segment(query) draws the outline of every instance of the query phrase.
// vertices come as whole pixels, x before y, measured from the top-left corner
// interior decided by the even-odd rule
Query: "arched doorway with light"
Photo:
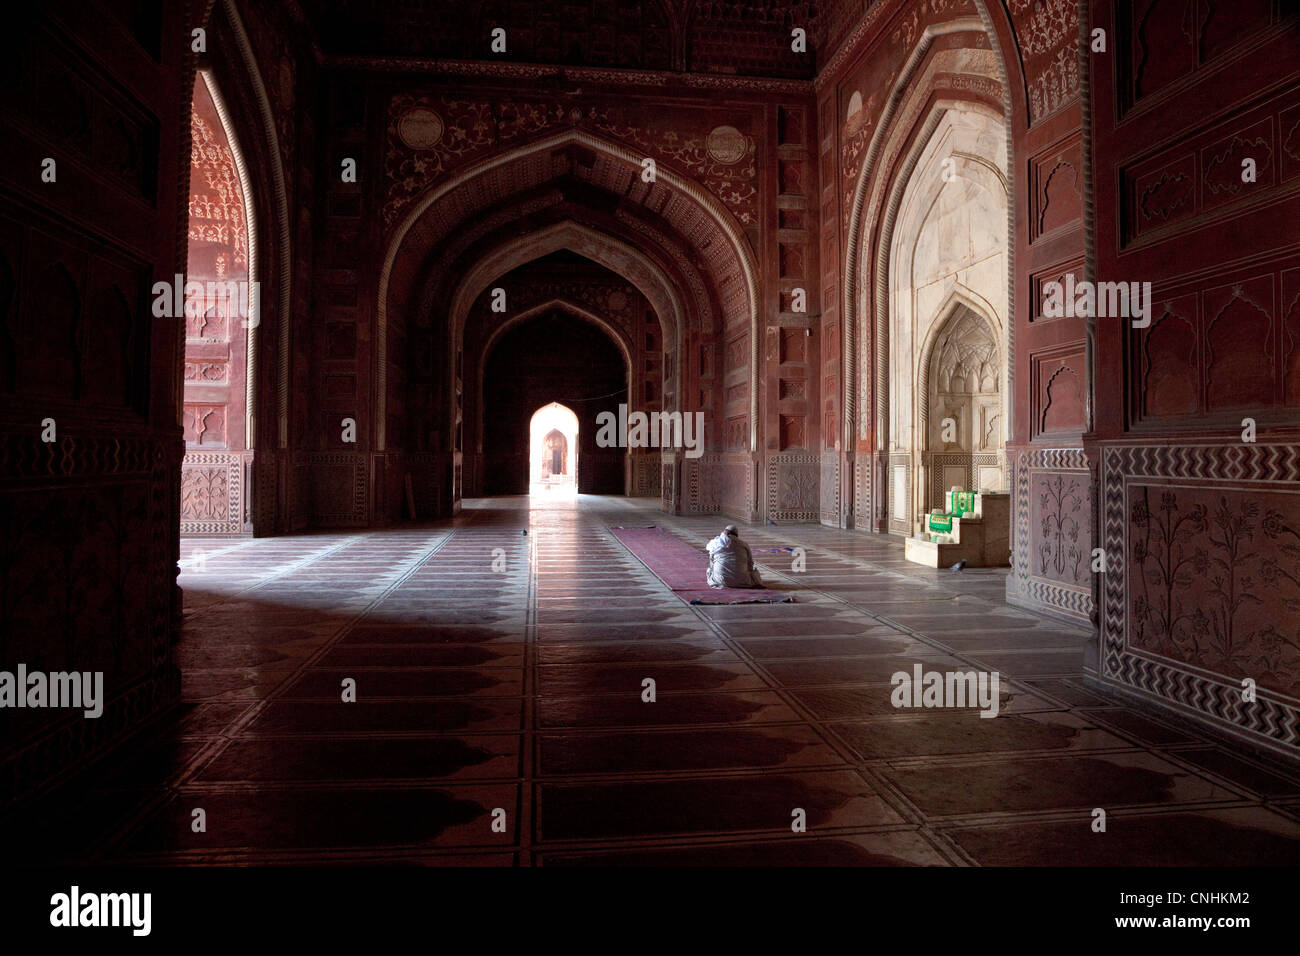
[[[183,536],[224,537],[252,534],[251,492],[255,438],[256,348],[260,306],[255,209],[251,192],[253,178],[236,137],[232,118],[210,69],[198,70],[192,88],[189,216],[187,223],[187,265],[184,290],[183,431],[186,449],[181,472],[180,528]]]
[[[629,360],[616,335],[597,320],[572,314],[566,307],[549,307],[507,326],[499,335],[474,350],[484,349],[478,386],[472,385],[471,398],[479,409],[470,425],[483,430],[471,435],[472,447],[481,448],[482,495],[521,495],[564,487],[572,494],[625,494],[629,455],[626,447],[602,447],[598,442],[597,418],[602,411],[616,412],[628,402]],[[546,449],[546,436],[555,429],[561,435],[552,437]]]
[[[577,416],[571,409],[557,402],[552,402],[536,410],[530,421],[530,444],[529,493],[535,495],[562,496],[576,494],[577,457],[579,424]]]

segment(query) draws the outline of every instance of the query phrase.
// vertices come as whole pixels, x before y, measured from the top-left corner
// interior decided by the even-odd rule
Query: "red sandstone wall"
[[[234,151],[205,79],[196,75],[193,90],[189,210],[186,279],[218,290],[217,298],[205,304],[204,314],[185,317],[185,333],[183,430],[187,448],[181,476],[181,534],[241,534],[250,528],[247,478],[249,438],[246,419],[249,325],[255,320],[250,291],[238,292],[250,283],[250,225]]]
[[[0,749],[0,792],[6,797],[31,788],[112,741],[179,697],[179,675],[171,651],[180,618],[175,585],[179,518],[181,322],[152,316],[151,284],[184,270],[191,60],[183,5],[163,5],[158,19],[86,18],[79,5],[49,2],[15,24],[5,38],[5,94],[0,101],[0,462],[0,666],[11,671],[20,663],[39,671],[102,671],[106,703],[101,718],[85,719],[79,711],[44,709],[7,711]],[[48,157],[56,161],[56,182],[42,182],[42,163]],[[40,440],[47,418],[57,427],[57,442]]]
[[[1093,546],[1093,494],[1081,437],[1088,428],[1087,403],[1090,390],[1085,321],[1082,317],[1048,318],[1042,307],[1044,283],[1085,279],[1085,183],[1077,4],[1060,0],[1035,5],[1022,0],[1004,0],[989,11],[1004,50],[1015,49],[1009,63],[1011,104],[1014,142],[1014,309],[1013,432],[1008,447],[1013,508],[1013,571],[1006,588],[1009,602],[1086,623],[1094,609],[1091,553]],[[1008,22],[1016,33],[1014,47],[1009,43]]]
[[[1102,280],[1150,281],[1155,301],[1149,328],[1098,318],[1096,425],[1089,444],[1099,466],[1098,506],[1108,567],[1102,586],[1100,677],[1201,717],[1261,744],[1294,750],[1298,742],[1295,703],[1300,678],[1300,638],[1294,625],[1300,600],[1300,501],[1295,494],[1300,474],[1300,269],[1294,225],[1300,210],[1300,24],[1267,0],[1197,5],[1143,0],[1095,4],[1089,24],[1113,38],[1108,56],[1091,58],[1097,277]],[[1245,703],[1240,690],[1247,677],[1259,686],[1259,702]],[[1257,425],[1255,442],[1243,441],[1243,420]],[[1245,159],[1255,160],[1255,182],[1242,179]]]
[[[1007,448],[1011,492],[1015,495],[1013,572],[1008,591],[1011,601],[1085,621],[1092,603],[1090,571],[1078,558],[1091,552],[1091,511],[1088,474],[1082,447],[1088,389],[1083,319],[1043,320],[1038,291],[1043,282],[1069,271],[1084,275],[1084,180],[1075,5],[1062,0],[1033,4],[1020,0],[877,3],[851,24],[836,20],[828,35],[845,37],[817,78],[821,199],[822,326],[823,520],[886,531],[891,461],[883,446],[880,418],[888,409],[888,383],[877,374],[889,342],[880,340],[875,266],[893,214],[887,200],[919,133],[919,122],[939,98],[989,105],[1008,114],[1012,274],[1010,349],[1011,430]],[[929,65],[948,50],[995,50],[1000,62],[996,74],[937,72]],[[917,76],[927,76],[929,99],[915,92]],[[976,24],[962,32],[950,32],[963,18]],[[907,74],[907,62],[919,49],[924,55]]]

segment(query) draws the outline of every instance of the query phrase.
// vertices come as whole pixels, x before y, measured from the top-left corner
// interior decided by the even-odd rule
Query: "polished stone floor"
[[[13,859],[105,863],[398,863],[415,865],[796,864],[852,865],[1293,864],[1300,860],[1300,771],[1235,752],[1172,714],[1142,710],[1081,681],[1086,634],[1005,605],[1002,570],[932,571],[903,561],[901,540],[810,525],[741,528],[754,548],[802,547],[807,568],[795,572],[789,552],[756,553],[768,582],[795,595],[797,603],[704,608],[681,602],[613,537],[609,526],[659,524],[701,548],[720,520],[664,517],[653,502],[587,496],[554,500],[502,498],[471,501],[456,520],[425,527],[236,541],[184,541],[183,705],[31,811],[5,821],[1,835]],[[997,670],[1003,687],[999,717],[983,720],[975,710],[894,709],[889,677],[920,662],[925,670]],[[1107,811],[1106,833],[1092,832],[1094,808]],[[655,701],[641,699],[644,679],[655,681]],[[348,681],[355,682],[355,703],[342,700]],[[807,832],[792,831],[799,810]]]

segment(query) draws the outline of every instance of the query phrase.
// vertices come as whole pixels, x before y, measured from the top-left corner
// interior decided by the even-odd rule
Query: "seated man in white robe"
[[[712,588],[763,588],[760,577],[754,566],[751,549],[740,538],[735,525],[728,525],[721,534],[708,543],[707,549],[710,559],[707,575],[707,583]]]

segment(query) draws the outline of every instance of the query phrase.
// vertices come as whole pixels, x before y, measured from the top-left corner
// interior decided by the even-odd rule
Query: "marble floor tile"
[[[467,501],[456,519],[427,526],[226,541],[181,541],[182,633],[176,652],[182,699],[172,710],[36,803],[0,815],[0,842],[25,859],[95,864],[489,866],[836,866],[1293,864],[1300,856],[1300,768],[1228,746],[1171,712],[1149,710],[1086,681],[1083,666],[1091,634],[1006,605],[1006,570],[932,571],[904,561],[902,540],[810,524],[745,528],[763,571],[793,604],[687,606],[615,538],[610,528],[657,526],[698,548],[717,532],[718,516],[665,515],[654,500],[579,496],[565,501],[500,498]],[[999,672],[998,717],[982,719],[977,708],[896,707],[893,676],[921,670]],[[807,570],[794,572],[787,555],[763,548],[805,547]],[[1090,813],[1107,808],[1109,830],[1093,833]],[[15,710],[7,727],[23,734],[28,714]],[[794,810],[806,813],[807,833],[790,831]],[[206,813],[206,833],[190,828],[195,808]],[[506,814],[506,833],[492,831],[494,810]],[[356,681],[356,701],[343,700],[343,681]],[[505,549],[505,571],[492,570],[496,548]]]

